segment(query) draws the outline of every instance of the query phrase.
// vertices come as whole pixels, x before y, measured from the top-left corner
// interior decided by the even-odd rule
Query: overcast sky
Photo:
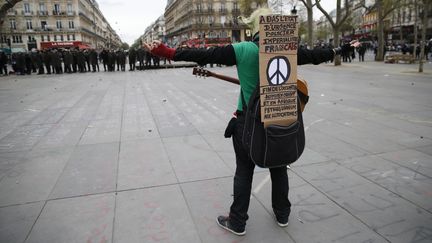
[[[145,28],[155,21],[159,16],[163,15],[167,0],[126,0],[128,1],[120,0],[97,0],[100,9],[110,24],[115,30],[123,41],[132,44],[140,36],[144,33]],[[321,3],[325,10],[329,11],[335,8],[336,5],[334,0],[322,0]],[[314,7],[314,17],[317,18],[322,15],[318,9]],[[299,6],[302,2],[297,1]]]

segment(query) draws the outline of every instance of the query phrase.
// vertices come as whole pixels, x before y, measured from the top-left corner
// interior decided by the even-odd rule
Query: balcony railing
[[[53,11],[53,15],[60,16],[67,15],[65,11],[59,11],[53,10],[52,13]]]
[[[223,8],[221,8],[220,10],[219,8],[219,13],[224,14],[228,13],[227,12],[227,9]]]
[[[34,15],[34,12],[32,11],[28,11],[22,10],[22,14],[28,16]]]
[[[48,11],[38,11],[38,15],[41,16],[48,16],[49,15]]]
[[[193,11],[195,12],[193,13],[198,14],[212,14],[214,11],[214,9],[197,9]]]
[[[232,11],[232,15],[240,15],[240,9],[236,8],[234,9],[232,9],[231,13]]]
[[[16,15],[17,15],[17,11],[15,10],[9,10],[7,13],[7,15],[11,16]]]

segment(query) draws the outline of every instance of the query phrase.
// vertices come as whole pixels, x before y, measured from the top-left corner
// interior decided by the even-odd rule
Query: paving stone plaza
[[[216,216],[227,213],[231,204],[235,158],[231,140],[223,137],[224,130],[236,107],[239,90],[236,85],[212,78],[203,79],[192,76],[191,68],[164,69],[129,72],[17,76],[0,77],[0,243],[118,242],[146,242],[263,242],[298,242],[432,242],[432,63],[425,64],[425,74],[416,73],[418,65],[377,63],[371,61],[362,63],[355,62],[336,67],[330,64],[300,66],[297,72],[309,82],[310,100],[303,115],[306,132],[306,148],[301,158],[289,170],[292,210],[287,228],[280,228],[274,221],[271,206],[271,184],[268,170],[256,168],[246,236],[239,237],[222,230],[216,225]],[[234,67],[215,68],[210,71],[236,77]]]

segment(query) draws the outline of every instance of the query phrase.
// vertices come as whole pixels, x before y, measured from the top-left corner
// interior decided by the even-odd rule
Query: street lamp
[[[291,9],[291,14],[294,15],[298,14],[297,13],[296,7],[294,4],[292,11]]]

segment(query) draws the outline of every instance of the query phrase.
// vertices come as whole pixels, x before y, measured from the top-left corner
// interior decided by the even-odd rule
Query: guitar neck
[[[210,72],[209,75],[210,76],[220,79],[236,84],[240,85],[240,81],[238,79],[231,77],[218,74]]]

